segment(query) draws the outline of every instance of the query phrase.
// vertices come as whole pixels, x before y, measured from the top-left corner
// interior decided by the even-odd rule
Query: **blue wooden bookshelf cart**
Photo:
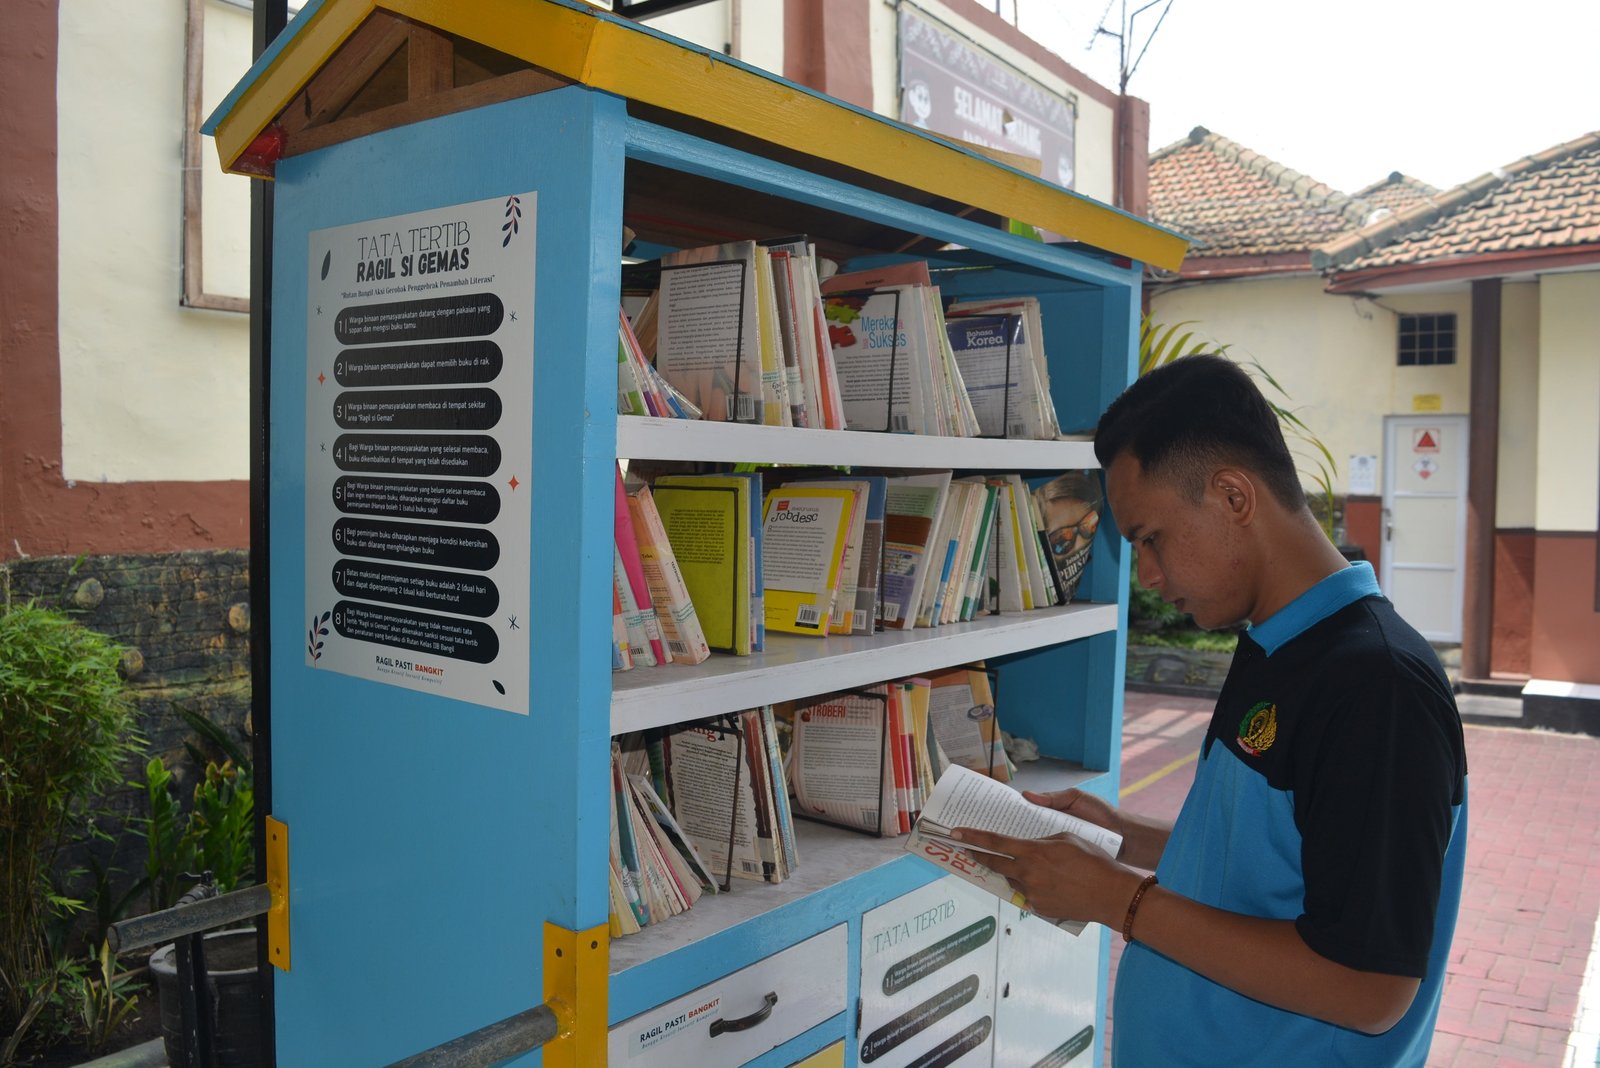
[[[651,250],[804,233],[845,267],[926,258],[947,297],[1036,294],[1043,310],[1055,402],[1064,428],[1086,431],[1135,372],[1142,264],[1176,265],[1181,238],[980,155],[582,5],[559,0],[313,0],[207,123],[226,169],[275,181],[268,408],[269,725],[272,814],[287,842],[288,922],[272,932],[274,1034],[280,1065],[384,1065],[546,1001],[564,1032],[521,1064],[906,1064],[939,1043],[984,1065],[1099,1062],[1108,939],[1097,927],[1075,940],[992,900],[981,901],[888,841],[803,826],[795,877],[703,899],[687,914],[615,941],[607,936],[609,748],[612,735],[980,660],[998,667],[1002,725],[1036,740],[1045,758],[1023,770],[1031,785],[1074,784],[1116,798],[1128,569],[1124,547],[1103,527],[1077,601],[1065,607],[924,630],[820,640],[773,636],[761,655],[613,674],[608,659],[614,461],[618,458],[802,463],[1041,473],[1095,466],[1090,442],[947,439],[616,416],[619,259],[625,225]],[[1010,233],[1013,218],[1072,239],[1049,245]]]

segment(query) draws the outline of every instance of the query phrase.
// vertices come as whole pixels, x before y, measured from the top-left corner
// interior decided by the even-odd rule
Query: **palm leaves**
[[[1331,541],[1335,540],[1333,530],[1335,499],[1334,488],[1337,466],[1331,452],[1292,409],[1278,402],[1264,389],[1266,400],[1278,417],[1286,440],[1302,476],[1316,486],[1315,496],[1322,504],[1319,522]],[[1157,367],[1186,356],[1206,353],[1227,356],[1230,345],[1193,340],[1196,331],[1183,329],[1196,324],[1191,319],[1164,326],[1145,314],[1140,325],[1139,372],[1142,376]],[[1293,399],[1278,381],[1253,355],[1240,364],[1286,402]]]

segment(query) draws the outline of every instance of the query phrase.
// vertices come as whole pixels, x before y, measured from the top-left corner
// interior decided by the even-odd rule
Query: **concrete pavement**
[[[1429,1068],[1589,1068],[1597,1063],[1597,1033],[1600,1029],[1600,955],[1596,942],[1600,892],[1600,738],[1488,725],[1509,719],[1503,698],[1463,695],[1471,804],[1464,894]],[[1189,786],[1212,707],[1211,699],[1128,691],[1125,700],[1122,804],[1133,812],[1170,819],[1175,817]],[[1112,938],[1113,983],[1121,943]],[[1115,1012],[1106,1027],[1108,1043]]]

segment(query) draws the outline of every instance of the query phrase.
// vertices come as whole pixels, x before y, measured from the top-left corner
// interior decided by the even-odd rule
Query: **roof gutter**
[[[1325,291],[1334,294],[1351,294],[1404,286],[1463,281],[1534,272],[1545,272],[1580,267],[1590,264],[1600,266],[1600,244],[1587,244],[1558,250],[1534,249],[1461,257],[1421,264],[1404,264],[1331,274]]]

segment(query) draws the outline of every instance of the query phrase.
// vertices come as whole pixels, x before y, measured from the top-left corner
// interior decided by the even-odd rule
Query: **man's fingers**
[[[1061,811],[1069,807],[1079,792],[1075,788],[1062,791],[1049,792],[1021,791],[1024,798],[1035,804]]]
[[[1014,850],[1010,847],[1021,841],[1004,835],[972,828],[953,828],[952,837],[963,844],[1007,854],[1014,855]]]

